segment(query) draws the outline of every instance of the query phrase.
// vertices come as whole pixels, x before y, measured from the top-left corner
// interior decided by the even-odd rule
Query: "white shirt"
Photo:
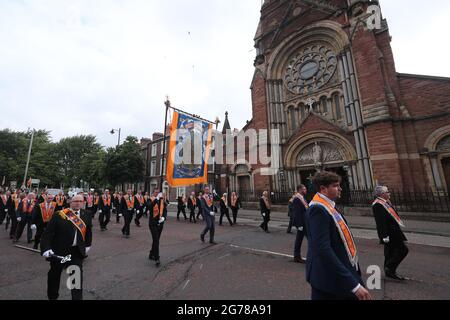
[[[77,230],[76,228],[75,233],[74,240],[72,246],[76,246],[77,244]],[[80,218],[80,212],[78,212],[80,211],[76,212],[77,217]]]
[[[320,193],[318,193],[319,196],[326,201],[334,208],[335,208],[336,204],[336,203],[324,195]],[[361,288],[361,284],[358,284],[352,291],[353,295],[354,294]]]

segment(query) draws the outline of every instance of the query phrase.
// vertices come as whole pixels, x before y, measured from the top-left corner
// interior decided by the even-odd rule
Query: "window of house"
[[[157,144],[155,143],[156,144],[152,144],[152,149],[151,156],[154,157],[156,156],[157,152]]]

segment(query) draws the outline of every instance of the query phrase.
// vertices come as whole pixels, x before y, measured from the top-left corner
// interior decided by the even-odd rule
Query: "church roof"
[[[222,133],[226,133],[226,130],[231,130],[231,128],[228,118],[228,112],[225,112],[225,119],[222,131]]]

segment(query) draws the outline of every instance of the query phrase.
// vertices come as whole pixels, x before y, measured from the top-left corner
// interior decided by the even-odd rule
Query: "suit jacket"
[[[305,227],[305,214],[307,210],[302,202],[299,198],[295,197],[292,203],[292,204],[293,226],[298,228],[303,227]]]
[[[381,204],[377,203],[372,207],[376,223],[378,236],[381,244],[384,244],[383,238],[389,237],[391,243],[396,243],[404,241],[408,241],[398,224],[395,220],[386,210]]]
[[[2,212],[2,214],[6,214],[6,211],[4,210],[8,210],[8,214],[11,214],[12,211],[13,213],[15,209],[14,206],[11,195],[7,199],[6,204],[4,204],[2,199],[0,196],[0,212]]]
[[[99,202],[98,209],[101,210],[107,209],[111,209],[113,205],[113,200],[114,200],[112,196],[110,196],[110,205],[108,206],[107,207],[103,200],[103,196],[101,196],[99,200]]]
[[[309,234],[308,241],[308,249],[306,269],[306,279],[314,288],[333,295],[344,298],[354,297],[352,290],[356,288],[358,284],[364,285],[358,265],[358,270],[352,266],[347,254],[345,247],[333,218],[326,210],[320,206],[311,206],[305,214],[306,226]]]
[[[202,196],[200,200],[201,202],[201,210],[203,215],[206,216],[210,215],[210,212],[214,212],[214,204],[213,204],[210,206],[208,206],[206,201],[203,196]]]
[[[153,215],[153,209],[155,205],[158,206],[159,206],[161,201],[163,201],[163,199],[162,198],[158,200],[158,199],[154,198],[156,199],[152,202],[149,198],[150,204],[150,210],[149,225],[152,225],[159,224],[159,220],[160,218],[159,216],[155,217]],[[170,202],[166,200],[164,205],[163,214],[162,216],[166,219],[167,219],[167,212],[168,212],[167,208],[170,203]]]
[[[238,209],[242,207],[242,204],[239,196],[238,195],[236,202],[235,207],[232,206],[231,201],[231,196],[228,200],[229,207],[232,209]]]
[[[44,225],[44,221],[43,221],[41,209],[40,205],[36,205],[34,208],[32,215],[31,223],[37,225],[35,226],[40,226]],[[56,214],[56,203],[55,205],[55,209],[54,214]]]
[[[195,209],[196,207],[200,207],[200,206],[198,202],[199,201],[197,197],[196,199],[196,203],[195,207],[192,200],[190,196],[188,199],[188,209],[191,210]]]
[[[121,204],[121,212],[131,211],[135,209],[138,210],[140,204],[139,203],[138,199],[134,196],[133,195],[134,199],[134,204],[133,208],[129,209],[128,210],[127,202],[125,198],[126,197],[122,198]]]
[[[37,201],[34,201],[34,207],[30,213],[27,213],[23,212],[23,206],[24,202],[28,201],[27,199],[23,199],[18,206],[17,212],[16,213],[16,217],[19,218],[19,217],[23,219],[26,217],[32,217],[32,213],[34,210],[37,205],[38,207]]]
[[[260,206],[261,213],[269,213],[270,215],[270,209],[268,209],[265,202],[262,197],[261,197],[259,202]]]
[[[41,243],[41,254],[51,249],[56,255],[65,256],[69,254],[72,246],[75,235],[77,232],[77,239],[76,246],[83,257],[86,257],[86,247],[90,247],[92,243],[92,218],[90,213],[84,210],[80,210],[80,217],[86,225],[86,236],[84,241],[80,231],[74,226],[72,222],[63,218],[56,211],[55,213],[49,222],[42,236]]]

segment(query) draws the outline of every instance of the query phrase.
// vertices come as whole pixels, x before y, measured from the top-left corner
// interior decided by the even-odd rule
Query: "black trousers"
[[[203,217],[202,212],[201,206],[200,208],[199,206],[199,210],[196,216],[196,217],[198,221],[200,217]]]
[[[233,220],[233,224],[236,224],[237,217],[238,211],[238,209],[236,208],[231,208],[232,212]]]
[[[116,223],[120,223],[120,214],[122,214],[121,210],[119,209],[115,209],[116,217]]]
[[[301,256],[301,248],[305,233],[304,228],[303,231],[302,231],[298,229],[296,235],[296,237],[294,247],[294,258],[300,258]]]
[[[111,213],[111,209],[107,207],[104,207],[102,211],[102,212],[99,213],[99,222],[101,229],[105,229],[110,221]]]
[[[221,210],[221,212],[219,220],[219,225],[223,225],[222,224],[223,217],[225,214],[228,220],[230,225],[233,225],[232,221],[231,221],[228,208],[225,210]]]
[[[194,224],[196,222],[195,213],[195,208],[191,208],[190,211],[190,215],[189,219],[191,223],[193,220]]]
[[[160,259],[159,250],[159,243],[161,235],[163,230],[164,224],[159,224],[151,222],[149,225],[150,233],[151,231],[152,241],[152,245],[151,250],[149,255],[156,259],[154,260],[158,260]]]
[[[214,240],[215,228],[215,216],[211,216],[208,211],[208,213],[204,214],[203,217],[206,223],[205,229],[202,231],[201,236],[204,237],[209,230],[210,236],[210,242],[213,242]]]
[[[37,249],[40,242],[42,235],[44,232],[45,228],[46,228],[48,223],[44,223],[36,226],[37,228],[35,236],[34,245],[35,249],[36,247]]]
[[[140,212],[138,213],[136,213],[135,222],[138,225],[140,225],[140,220],[142,217],[144,213],[145,207],[139,207],[138,211]]]
[[[15,237],[18,224],[17,219],[15,213],[9,214],[9,215],[11,223],[10,234],[9,232],[10,238],[14,238]]]
[[[181,212],[182,212],[185,219],[186,220],[187,218],[185,210],[185,207],[182,207],[178,206],[177,214],[177,218],[178,220]]]
[[[124,226],[122,229],[122,233],[125,235],[130,235],[130,225],[133,218],[134,211],[132,210],[126,210],[124,213]]]
[[[289,216],[289,224],[287,229],[287,233],[291,233],[293,224],[293,217],[291,216]]]
[[[0,209],[0,225],[3,224],[3,223],[5,219],[7,214],[4,210],[5,209]]]
[[[385,244],[384,249],[385,259],[384,266],[389,272],[396,273],[396,271],[401,262],[405,259],[409,252],[409,249],[403,241],[398,242],[394,242]]]
[[[15,235],[17,241],[18,240],[21,238],[21,237],[24,230],[25,226],[27,226],[27,240],[29,243],[32,239],[31,220],[31,215],[28,214],[21,218],[23,219],[19,222],[18,223]]]
[[[268,224],[270,220],[270,213],[265,213],[265,216],[261,216],[263,217],[263,221],[261,225],[260,226],[264,231],[268,231]],[[260,214],[263,215],[263,213]]]
[[[54,258],[50,258],[50,269],[48,273],[47,288],[47,293],[49,300],[54,300],[58,299],[59,295],[59,291],[61,275],[62,271],[66,269],[70,266],[78,266],[80,271],[80,282],[81,286],[78,288],[71,289],[72,300],[83,300],[82,293],[83,275],[82,266],[83,258],[80,253],[77,247],[72,247],[70,250],[71,257],[71,261],[61,264],[61,260]]]

